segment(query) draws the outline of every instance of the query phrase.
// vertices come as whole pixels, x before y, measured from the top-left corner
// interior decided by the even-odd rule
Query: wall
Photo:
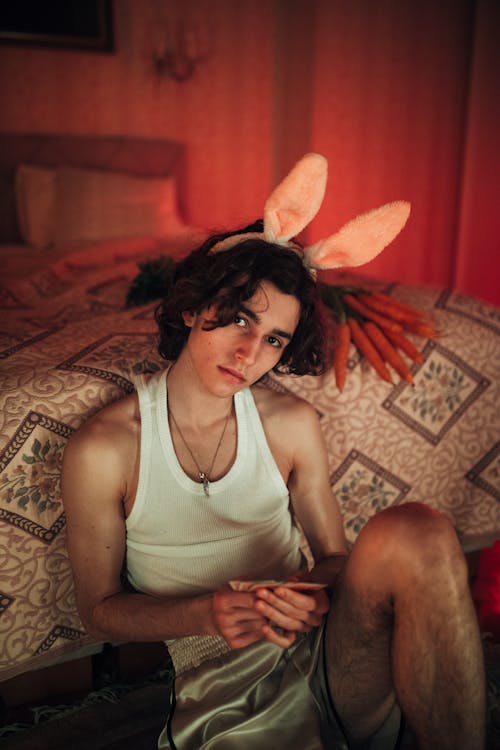
[[[194,0],[181,2],[183,15],[209,27],[212,53],[190,81],[181,83],[156,76],[153,71],[152,52],[159,38],[158,27],[165,15],[161,9],[167,8],[166,18],[176,18],[176,5],[148,0],[115,0],[116,53],[111,55],[84,52],[24,47],[0,47],[0,131],[104,133],[173,138],[187,144],[187,176],[189,221],[202,226],[224,226],[260,216],[263,197],[270,183],[272,166],[271,139],[273,114],[272,19],[273,3],[256,0],[212,0],[208,3]]]

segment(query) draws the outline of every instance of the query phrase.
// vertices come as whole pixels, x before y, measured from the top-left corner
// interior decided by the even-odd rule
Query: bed
[[[68,437],[87,418],[108,403],[132,391],[136,375],[163,367],[155,349],[154,302],[126,308],[126,294],[141,262],[162,256],[178,259],[201,241],[205,231],[188,225],[183,218],[183,146],[169,141],[132,138],[1,134],[0,139],[0,187],[2,194],[0,225],[0,392],[0,681],[98,648],[85,632],[76,611],[72,579],[65,547],[65,525],[59,482],[61,459]],[[346,386],[340,394],[331,371],[319,378],[267,377],[264,387],[291,391],[311,402],[318,412],[329,448],[332,485],[340,501],[348,540],[352,542],[371,515],[391,505],[418,499],[440,509],[452,520],[466,550],[488,545],[500,535],[500,459],[498,393],[500,319],[498,311],[478,301],[446,290],[405,286],[357,278],[355,282],[382,291],[432,313],[441,334],[437,341],[415,339],[425,360],[413,368],[415,386],[397,380],[392,386],[379,379],[355,349],[351,346]],[[353,282],[344,274],[322,279],[327,283]]]

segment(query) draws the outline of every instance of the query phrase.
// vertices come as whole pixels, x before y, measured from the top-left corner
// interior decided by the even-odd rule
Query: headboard
[[[15,243],[21,241],[17,223],[15,195],[15,169],[18,164],[33,164],[47,166],[63,165],[76,167],[111,170],[138,176],[159,177],[174,175],[178,186],[178,194],[183,195],[183,167],[184,145],[170,140],[114,135],[77,135],[0,133],[0,243]],[[181,204],[180,215],[185,214]]]

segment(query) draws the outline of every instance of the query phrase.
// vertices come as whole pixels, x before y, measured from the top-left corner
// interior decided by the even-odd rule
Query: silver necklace
[[[232,411],[233,406],[231,401],[231,407],[225,419],[222,431],[213,456],[209,469],[205,471],[202,470],[194,454],[186,440],[167,402],[167,408],[173,423],[176,428],[198,471],[198,478],[203,485],[203,489],[206,496],[209,497],[209,493],[210,477],[228,424]]]

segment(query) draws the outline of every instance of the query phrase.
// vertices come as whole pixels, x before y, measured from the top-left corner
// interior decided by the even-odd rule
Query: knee
[[[421,503],[406,503],[380,512],[369,521],[358,540],[373,560],[379,562],[380,566],[390,568],[392,575],[400,573],[405,576],[409,574],[413,577],[436,575],[437,570],[461,577],[466,576],[466,565],[455,530],[450,522],[443,514]]]

